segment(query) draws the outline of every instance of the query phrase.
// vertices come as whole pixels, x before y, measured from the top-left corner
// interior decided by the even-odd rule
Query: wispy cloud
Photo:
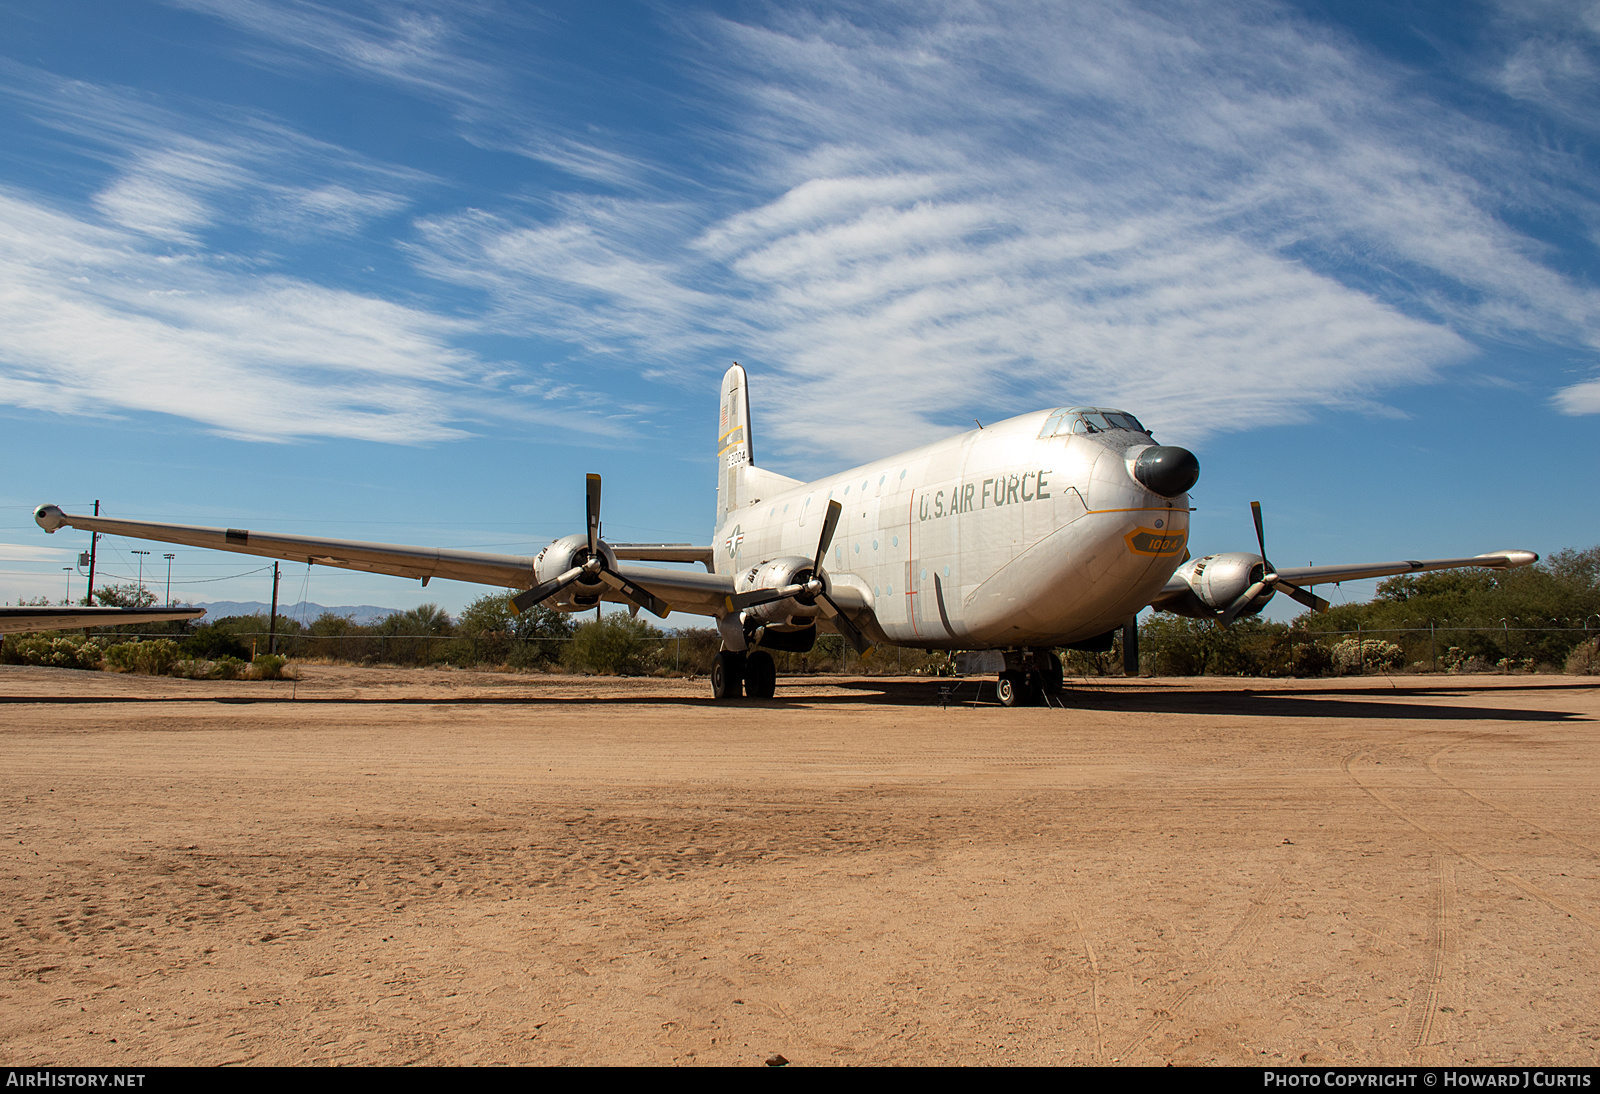
[[[196,256],[154,252],[133,232],[86,222],[0,190],[0,400],[16,405],[66,413],[158,412],[193,419],[226,436],[263,440],[315,437],[346,437],[406,443],[462,436],[451,422],[450,389],[471,371],[471,357],[450,346],[460,323],[407,307],[282,276],[242,277]]]
[[[882,451],[964,422],[973,406],[995,413],[1069,401],[1122,402],[1183,437],[1301,419],[1318,407],[1377,409],[1396,386],[1436,381],[1483,336],[1600,347],[1600,294],[1557,269],[1547,246],[1515,226],[1509,211],[1587,200],[1549,182],[1559,163],[1525,166],[1534,153],[1515,134],[1413,94],[1400,73],[1273,4],[958,4],[836,9],[832,15],[778,15],[759,25],[714,21],[700,27],[720,64],[701,69],[740,176],[704,205],[574,203],[539,223],[474,213],[429,220],[423,268],[490,291],[500,310],[582,344],[671,372],[699,359],[752,358],[783,394],[773,428],[793,451]]]

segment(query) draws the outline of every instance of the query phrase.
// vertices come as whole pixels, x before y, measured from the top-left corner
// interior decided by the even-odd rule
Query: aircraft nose
[[[1144,449],[1135,460],[1132,470],[1133,477],[1146,488],[1159,495],[1170,498],[1186,493],[1197,482],[1200,470],[1198,460],[1192,452],[1181,447],[1160,445]]]

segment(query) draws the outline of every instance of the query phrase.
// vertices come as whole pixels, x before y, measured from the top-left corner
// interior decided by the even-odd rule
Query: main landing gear
[[[1000,673],[997,683],[997,696],[1001,704],[1006,707],[1048,705],[1051,698],[1061,691],[1063,680],[1063,669],[1060,661],[1053,651],[1035,650],[1029,664],[1020,667],[1010,668]]]
[[[717,700],[734,699],[744,696],[754,699],[770,699],[774,697],[776,684],[776,668],[772,656],[764,650],[757,649],[747,653],[724,650],[716,654],[711,673],[713,696]]]

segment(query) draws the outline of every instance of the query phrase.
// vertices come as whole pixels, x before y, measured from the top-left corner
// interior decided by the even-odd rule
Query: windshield
[[[1081,435],[1123,430],[1138,432],[1149,436],[1149,432],[1134,416],[1118,410],[1103,408],[1078,408],[1059,408],[1047,418],[1039,434],[1040,439],[1066,435]]]

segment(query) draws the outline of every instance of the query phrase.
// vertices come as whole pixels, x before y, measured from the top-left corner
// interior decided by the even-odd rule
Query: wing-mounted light
[[[563,537],[549,544],[535,560],[533,570],[534,586],[510,599],[513,609],[519,614],[536,604],[554,598],[554,606],[564,611],[579,611],[595,607],[610,590],[631,604],[665,619],[671,607],[644,588],[618,574],[616,554],[600,537],[601,477],[590,473],[586,486],[586,534]]]

